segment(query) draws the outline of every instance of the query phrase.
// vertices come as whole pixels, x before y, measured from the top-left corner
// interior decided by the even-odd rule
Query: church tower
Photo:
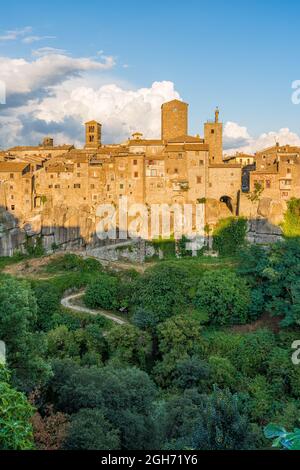
[[[166,141],[168,140],[187,135],[188,131],[188,104],[176,99],[169,102],[163,103],[161,107],[161,138]]]
[[[85,148],[97,148],[102,145],[101,144],[101,124],[96,121],[90,121],[85,123],[85,131],[86,141]]]
[[[215,121],[209,121],[204,124],[204,134],[205,144],[209,144],[209,159],[211,164],[218,164],[223,163],[223,154],[222,133],[223,131],[222,124],[219,120],[219,110],[220,109],[216,108],[215,113]]]

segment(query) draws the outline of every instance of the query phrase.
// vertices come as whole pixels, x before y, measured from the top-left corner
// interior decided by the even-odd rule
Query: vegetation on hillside
[[[7,348],[7,368],[0,369],[0,384],[2,401],[0,405],[0,449],[230,449],[268,448],[276,437],[280,445],[285,446],[284,430],[299,427],[300,403],[300,368],[291,362],[291,345],[299,336],[299,288],[300,245],[297,239],[289,239],[265,249],[254,246],[241,248],[239,256],[233,251],[233,257],[204,263],[203,258],[170,259],[147,268],[144,273],[105,271],[97,261],[67,255],[55,258],[44,268],[49,278],[24,280],[2,275],[0,286],[0,331]],[[62,307],[60,300],[64,292],[86,288],[82,302],[95,309],[115,310],[130,321],[123,325],[115,324],[101,316],[71,311]],[[277,437],[264,429],[270,423],[280,423],[281,435]],[[263,324],[266,315],[280,318],[273,328]],[[15,422],[18,431],[10,433]]]

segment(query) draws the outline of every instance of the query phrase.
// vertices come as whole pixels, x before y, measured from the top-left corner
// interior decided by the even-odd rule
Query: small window
[[[199,160],[199,166],[201,166],[205,163],[204,162],[203,160]]]
[[[133,165],[137,165],[138,164],[137,160],[134,160],[133,163]]]
[[[271,181],[270,180],[266,180],[266,188],[270,189],[271,187]]]
[[[11,210],[15,210],[15,205],[11,205]]]
[[[107,185],[107,191],[111,190],[110,189],[110,185]]]
[[[120,187],[120,189],[124,189],[124,186],[121,182]]]
[[[77,163],[77,168],[80,168],[81,164],[80,166],[80,163]]]
[[[209,187],[212,187],[212,183],[209,183]]]
[[[77,177],[80,177],[82,175],[79,173],[77,173]]]
[[[137,178],[138,178],[138,172],[134,172],[134,177]]]
[[[201,184],[202,182],[202,177],[201,176],[197,176],[197,184]]]
[[[174,168],[174,173],[177,174],[178,174],[178,169],[176,168]]]
[[[95,185],[93,184],[91,184],[90,187],[92,189],[94,189]]]
[[[291,174],[291,168],[287,168],[287,174]]]
[[[11,199],[13,200],[14,199],[14,195],[11,195]]]
[[[60,189],[60,185],[58,184],[57,184],[53,187],[56,189]]]
[[[215,130],[213,129],[211,129],[211,134],[214,134],[215,132]]]
[[[80,189],[81,185],[77,183],[78,184],[74,184],[74,188],[76,189]]]
[[[14,174],[12,172],[10,175],[10,179],[13,179],[14,178]]]

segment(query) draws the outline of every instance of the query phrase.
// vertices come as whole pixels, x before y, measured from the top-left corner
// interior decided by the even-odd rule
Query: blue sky
[[[49,47],[61,49],[73,57],[83,57],[96,58],[99,51],[114,58],[116,64],[111,69],[99,72],[101,79],[94,70],[89,73],[89,80],[93,78],[100,83],[116,83],[125,89],[132,90],[150,86],[154,81],[171,81],[182,99],[190,103],[190,133],[202,132],[203,121],[211,117],[215,106],[220,106],[222,120],[235,122],[245,127],[251,136],[258,136],[264,132],[277,131],[283,127],[300,135],[300,107],[291,102],[291,83],[300,78],[299,55],[299,27],[300,1],[255,0],[243,1],[160,0],[145,1],[127,0],[61,2],[54,0],[44,2],[28,1],[7,2],[1,8],[1,34],[5,36],[5,32],[30,26],[33,30],[28,34],[40,39],[31,43],[18,40],[0,41],[0,56],[32,60],[32,50],[36,48]]]

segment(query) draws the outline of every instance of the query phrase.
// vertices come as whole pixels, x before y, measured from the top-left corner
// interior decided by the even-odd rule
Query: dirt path
[[[121,325],[127,324],[129,322],[125,320],[120,318],[112,313],[112,312],[101,309],[96,309],[98,310],[88,308],[74,303],[74,300],[78,300],[84,295],[84,291],[79,293],[73,294],[68,296],[61,299],[61,305],[73,311],[87,313],[93,315],[101,315]]]

